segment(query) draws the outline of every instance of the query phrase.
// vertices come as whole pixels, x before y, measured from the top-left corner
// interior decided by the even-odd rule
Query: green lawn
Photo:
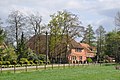
[[[91,65],[89,66],[84,66],[76,67],[78,66],[62,69],[64,68],[59,69],[55,69],[51,70],[53,69],[45,70],[41,70],[32,72],[28,72],[14,73],[16,74],[8,72],[7,73],[3,73],[1,74],[0,72],[0,80],[120,80],[120,70],[115,70],[114,66],[102,66],[96,65],[98,66]]]

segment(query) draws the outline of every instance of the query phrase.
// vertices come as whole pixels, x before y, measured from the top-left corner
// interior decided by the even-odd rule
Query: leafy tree
[[[52,47],[49,47],[54,49],[52,49],[54,53],[56,53],[55,48],[59,46],[56,44],[63,44],[65,45],[64,49],[60,49],[65,51],[63,52],[65,53],[67,53],[67,46],[71,40],[72,39],[77,37],[80,36],[83,29],[83,27],[79,25],[82,23],[80,22],[78,17],[77,16],[77,15],[71,13],[65,10],[66,11],[59,11],[56,13],[50,16],[51,18],[51,19],[48,26],[50,26],[50,36],[51,34],[50,42],[50,46]],[[65,55],[65,60],[66,58],[66,54]],[[55,54],[58,55],[58,54],[59,53]],[[63,42],[64,39],[64,44]],[[60,50],[59,52],[61,52]],[[57,51],[58,53],[58,50]],[[59,55],[60,57],[60,54]]]
[[[6,45],[5,45],[4,41],[6,36],[4,30],[3,32],[2,25],[3,23],[0,18],[0,47],[1,45],[0,50],[0,61],[4,60],[3,59],[4,54],[5,55],[3,52],[3,50],[4,50]]]
[[[105,33],[106,33],[105,29],[101,26],[100,25],[96,31],[97,37],[97,56],[98,60],[102,58],[104,56],[101,56],[105,54]]]
[[[2,26],[3,23],[0,18],[0,44],[3,44],[4,41],[6,36],[4,30],[3,31]]]
[[[94,37],[95,34],[93,30],[91,25],[88,25],[84,33],[82,42],[89,44],[91,46],[95,46],[94,41],[95,43],[95,35]]]
[[[57,49],[55,49],[60,42],[60,38],[61,34],[60,30],[61,30],[59,26],[59,23],[55,16],[51,16],[52,18],[52,19],[49,24],[50,28],[50,42],[49,40],[50,46],[49,45],[50,49],[51,57],[53,57],[55,55],[56,56],[58,51],[55,50]],[[54,54],[54,55],[52,54],[53,52]],[[54,57],[56,58],[58,57]]]
[[[6,55],[3,57],[4,61],[11,61],[11,62],[15,60],[16,61],[17,60],[17,56],[13,47],[7,47],[7,48],[3,50],[3,53]]]
[[[118,31],[119,32],[113,31],[108,33],[107,32],[106,39],[106,54],[109,56],[111,56],[115,58],[116,62],[120,62],[120,45],[119,47],[120,43],[120,32]]]
[[[67,37],[67,34],[70,38],[74,38],[81,35],[82,30],[83,32],[83,28],[80,24],[82,23],[78,20],[80,19],[77,17],[78,16],[67,11],[58,11],[58,12],[52,15],[51,16],[52,20],[50,22],[49,26],[52,27],[52,28],[55,32],[53,33],[56,33],[56,29],[57,29],[60,35],[61,33],[64,37],[66,35]]]

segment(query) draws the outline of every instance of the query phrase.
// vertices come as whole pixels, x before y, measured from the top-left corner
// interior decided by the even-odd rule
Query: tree
[[[65,10],[64,11],[59,11],[56,13],[50,16],[51,17],[51,21],[50,21],[48,26],[50,27],[50,35],[53,35],[51,36],[51,40],[50,40],[51,41],[50,44],[52,45],[53,48],[54,48],[54,50],[55,50],[55,48],[60,47],[60,46],[56,45],[56,42],[58,45],[59,43],[65,46],[62,49],[58,48],[59,50],[62,50],[62,51],[59,51],[59,52],[62,52],[64,50],[64,53],[65,53],[65,59],[66,59],[67,49],[68,48],[68,44],[70,43],[71,39],[73,39],[81,35],[81,32],[83,31],[83,27],[81,26],[81,22],[79,21],[79,18],[77,17],[77,15],[73,14]],[[64,43],[63,40],[64,40]],[[58,56],[58,53],[57,53]],[[53,40],[53,39],[55,39]],[[58,50],[57,51],[58,52]],[[60,54],[59,55],[60,56]],[[50,47],[51,48],[51,47]],[[55,51],[54,51],[55,52]],[[65,60],[64,61],[65,61]]]
[[[37,35],[41,33],[42,32],[42,28],[41,24],[42,20],[42,16],[38,13],[36,14],[30,14],[27,18],[29,25],[33,28],[35,36],[36,35]]]
[[[17,53],[18,57],[18,60],[20,60],[20,58],[27,58],[28,54],[28,47],[27,49],[25,38],[23,32],[22,33],[21,38],[19,42],[18,43],[18,55]]]
[[[50,29],[50,42],[49,40],[50,45],[49,48],[50,46],[49,50],[50,48],[51,57],[55,56],[53,57],[55,57],[55,61],[57,61],[57,52],[59,51],[56,51],[56,48],[60,42],[61,38],[60,40],[61,36],[61,31],[60,33],[61,29],[59,26],[59,23],[55,16],[51,16],[52,18],[52,19],[48,25],[49,25]],[[52,54],[53,52],[54,54],[55,55]],[[52,61],[53,63],[53,60]]]
[[[96,31],[97,37],[97,55],[98,61],[100,58],[100,61],[103,56],[101,55],[105,54],[105,34],[106,32],[104,28],[102,27],[104,26],[99,26]]]
[[[50,21],[50,25],[48,26],[54,27],[58,27],[55,29],[58,29],[60,31],[58,32],[65,36],[66,35],[67,36],[68,35],[71,39],[72,37],[72,39],[77,37],[81,35],[81,32],[83,32],[83,27],[81,26],[81,22],[80,22],[78,17],[77,16],[77,15],[71,13],[65,10],[63,11],[59,11],[55,14],[51,15],[52,20]]]
[[[0,44],[3,44],[4,41],[6,36],[4,30],[3,31],[2,26],[3,23],[0,18]]]
[[[35,39],[34,43],[35,41],[34,45],[35,44],[34,48],[36,49],[34,49],[36,53],[40,53],[40,41],[41,33],[42,35],[44,28],[45,30],[45,26],[44,26],[40,23],[42,23],[42,16],[38,13],[36,14],[32,14],[27,17],[27,20],[30,27],[31,25],[32,30],[30,31],[34,31]]]
[[[8,31],[8,36],[13,38],[11,39],[14,40],[15,38],[16,44],[16,52],[19,52],[17,51],[18,47],[18,43],[20,35],[21,31],[20,33],[22,27],[25,26],[25,18],[23,14],[19,11],[12,11],[9,15],[7,21],[10,25],[6,28],[10,30],[6,30]]]
[[[109,57],[110,56],[114,57],[116,62],[120,62],[120,45],[119,47],[120,43],[120,32],[118,31],[119,32],[113,31],[106,34],[106,53]]]
[[[120,29],[120,13],[119,11],[115,17],[115,25],[118,26],[119,31]]]
[[[5,32],[3,31],[2,26],[3,23],[0,18],[0,47],[1,45],[0,52],[0,61],[4,60],[3,59],[4,54],[5,55],[3,52],[3,51],[6,47],[4,46],[6,46],[4,42],[6,35],[5,37]]]
[[[91,25],[88,25],[84,33],[82,42],[89,44],[91,46],[95,46],[94,41],[95,43],[95,38],[94,34],[95,34],[93,30]]]
[[[7,48],[3,50],[3,52],[5,55],[3,57],[4,61],[11,61],[11,62],[15,60],[16,61],[17,60],[17,56],[13,47],[10,46],[8,47]]]

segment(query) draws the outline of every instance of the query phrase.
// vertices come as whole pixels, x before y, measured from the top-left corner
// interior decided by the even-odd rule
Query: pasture
[[[74,66],[62,68],[57,69],[59,68],[55,68],[53,69],[49,68],[45,70],[43,69],[39,69],[38,71],[24,72],[20,72],[19,74],[19,72],[14,74],[14,73],[8,71],[7,73],[7,71],[3,73],[0,73],[0,80],[120,80],[120,70],[116,70],[114,66],[115,65],[105,65],[99,66],[101,65],[94,65],[96,66],[92,65],[87,65],[83,66],[76,66],[72,67]]]

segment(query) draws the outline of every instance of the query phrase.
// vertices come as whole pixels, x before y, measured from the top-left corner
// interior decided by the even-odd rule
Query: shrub
[[[29,61],[30,64],[33,64],[33,61]]]
[[[30,53],[27,58],[29,60],[34,60],[32,61],[38,60],[38,56],[34,53]]]
[[[109,60],[104,60],[105,63],[109,63]]]
[[[38,61],[41,63],[39,64],[43,64],[43,61],[42,60]]]
[[[17,64],[17,61],[13,60],[15,61],[11,62],[15,65]]]
[[[33,62],[36,64],[38,64],[38,61],[36,60]]]
[[[10,65],[10,61],[6,61],[5,63],[6,65]]]
[[[92,59],[91,58],[87,58],[87,62],[90,63],[92,62]]]
[[[2,65],[2,61],[0,61],[0,65]]]
[[[19,60],[23,62],[23,64],[26,63],[24,64],[28,63],[28,62],[27,58],[22,58]]]
[[[44,64],[46,64],[46,61],[43,61]]]
[[[46,55],[42,54],[39,54],[38,57],[39,60],[46,61]]]
[[[23,61],[19,61],[19,64],[22,66],[24,62]]]
[[[2,64],[5,65],[6,65],[6,61],[2,61]]]
[[[26,61],[23,63],[28,64],[29,64],[29,61]]]

